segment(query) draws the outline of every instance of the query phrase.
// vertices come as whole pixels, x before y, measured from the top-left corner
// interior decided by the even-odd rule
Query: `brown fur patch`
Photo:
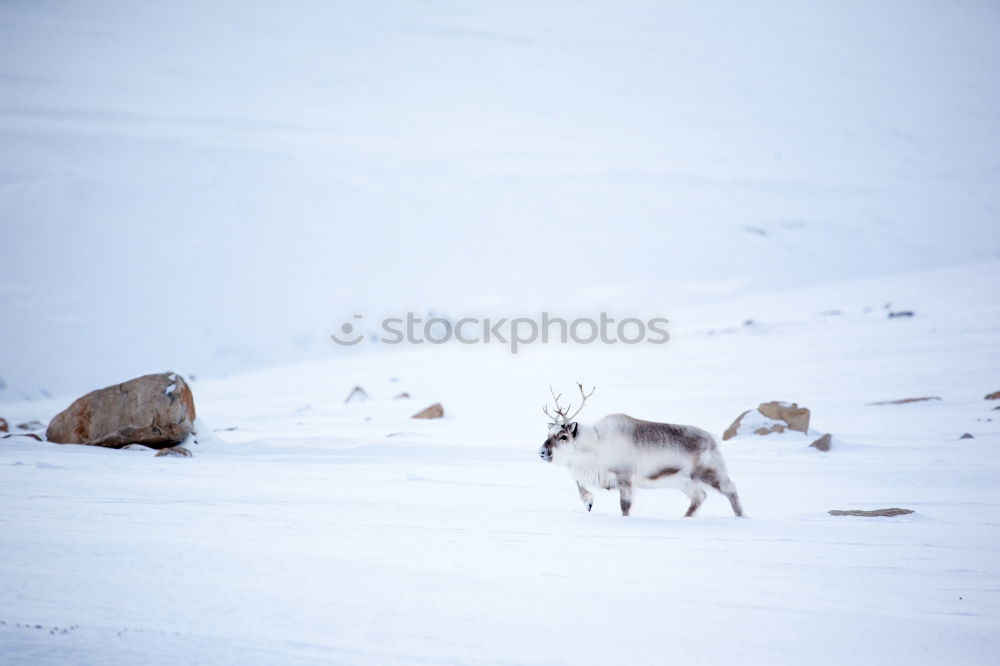
[[[647,478],[652,481],[679,473],[681,469],[672,467],[668,467],[662,469]]]
[[[707,468],[696,468],[691,476],[696,480],[705,483],[715,489],[720,491],[721,482],[714,470]]]

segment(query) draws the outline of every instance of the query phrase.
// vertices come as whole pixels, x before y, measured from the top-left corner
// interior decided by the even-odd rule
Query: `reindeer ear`
[[[573,437],[577,437],[578,428],[578,424],[577,422],[573,422],[569,424],[568,428]]]

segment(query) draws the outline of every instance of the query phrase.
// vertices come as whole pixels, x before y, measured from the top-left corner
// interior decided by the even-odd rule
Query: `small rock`
[[[1000,410],[1000,405],[999,405],[995,407],[994,406],[993,411],[997,411]]]
[[[443,406],[439,403],[435,403],[414,415],[410,418],[431,419],[442,418],[444,414]]]
[[[0,432],[9,432],[9,425],[6,419],[2,418],[0,418]]]
[[[915,313],[913,311],[906,310],[902,311],[893,311],[888,313],[888,318],[906,318],[913,317]]]
[[[120,384],[93,391],[76,400],[65,410],[56,415],[49,424],[45,437],[51,442],[94,445],[119,449],[129,443],[141,443],[158,449],[181,443],[192,430],[196,416],[192,392],[181,375],[169,372],[142,376]]]
[[[888,509],[868,510],[831,510],[827,512],[833,516],[852,516],[875,517],[890,517],[915,513],[913,510],[898,508],[886,508]]]
[[[925,397],[920,397],[900,399],[867,403],[870,405],[895,405],[926,401],[940,401],[942,398],[935,396],[929,396]]]
[[[12,434],[3,435],[2,439],[7,439],[13,437],[28,437],[36,440],[37,441],[43,441],[43,439],[38,435],[34,433],[12,433]]]
[[[353,401],[360,402],[367,401],[369,397],[366,391],[361,386],[355,386],[348,395],[343,404],[347,404]]]
[[[402,392],[394,397],[393,399],[408,399],[412,396],[407,392]]]
[[[998,392],[991,393],[985,396],[984,399],[987,400],[996,400],[1000,399],[1000,391],[996,391]]]
[[[966,432],[959,437],[959,439],[972,439],[975,437],[970,433]]]
[[[45,424],[42,423],[36,420],[32,420],[27,422],[21,423],[16,426],[19,429],[32,431],[33,430],[40,430],[45,428]]]
[[[832,435],[828,433],[822,436],[810,444],[809,446],[825,452],[830,451],[831,447]]]
[[[155,457],[168,456],[191,457],[192,453],[187,448],[179,446],[160,449],[155,455]]]

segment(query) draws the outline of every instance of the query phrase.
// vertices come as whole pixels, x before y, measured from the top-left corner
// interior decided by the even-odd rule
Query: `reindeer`
[[[610,414],[588,426],[573,421],[597,387],[586,394],[582,384],[577,382],[581,397],[580,407],[570,415],[572,404],[563,409],[559,403],[560,398],[550,386],[550,392],[555,402],[555,415],[550,413],[547,404],[542,410],[551,421],[547,438],[537,453],[543,460],[567,466],[575,480],[581,500],[589,512],[592,508],[594,499],[587,485],[619,490],[622,516],[629,516],[634,487],[670,487],[680,489],[691,501],[685,517],[693,516],[706,498],[705,486],[712,487],[728,498],[736,517],[744,516],[736,488],[727,475],[722,457],[715,440],[708,432],[692,426],[661,423],[639,420],[624,414]]]

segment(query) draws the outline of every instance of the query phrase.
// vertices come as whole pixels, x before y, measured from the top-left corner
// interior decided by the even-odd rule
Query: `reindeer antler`
[[[566,418],[567,423],[573,420],[582,410],[585,405],[587,399],[592,396],[597,386],[593,387],[590,393],[585,393],[582,383],[576,382],[581,395],[581,403],[576,412]]]
[[[565,410],[561,409],[559,404],[559,400],[563,394],[556,395],[552,386],[550,384],[550,393],[554,399],[555,405],[556,417],[549,413],[547,404],[543,407],[543,411],[551,421],[553,425],[560,423],[561,418],[565,418]]]
[[[596,390],[596,386],[592,389],[590,393],[585,393],[582,383],[576,382],[581,395],[581,403],[578,409],[571,415],[567,413],[573,408],[571,403],[564,408],[560,407],[559,400],[563,394],[556,395],[550,384],[550,391],[555,403],[555,416],[549,413],[547,404],[542,410],[552,421],[553,425],[564,424],[568,424],[578,415],[585,405],[586,401]]]

